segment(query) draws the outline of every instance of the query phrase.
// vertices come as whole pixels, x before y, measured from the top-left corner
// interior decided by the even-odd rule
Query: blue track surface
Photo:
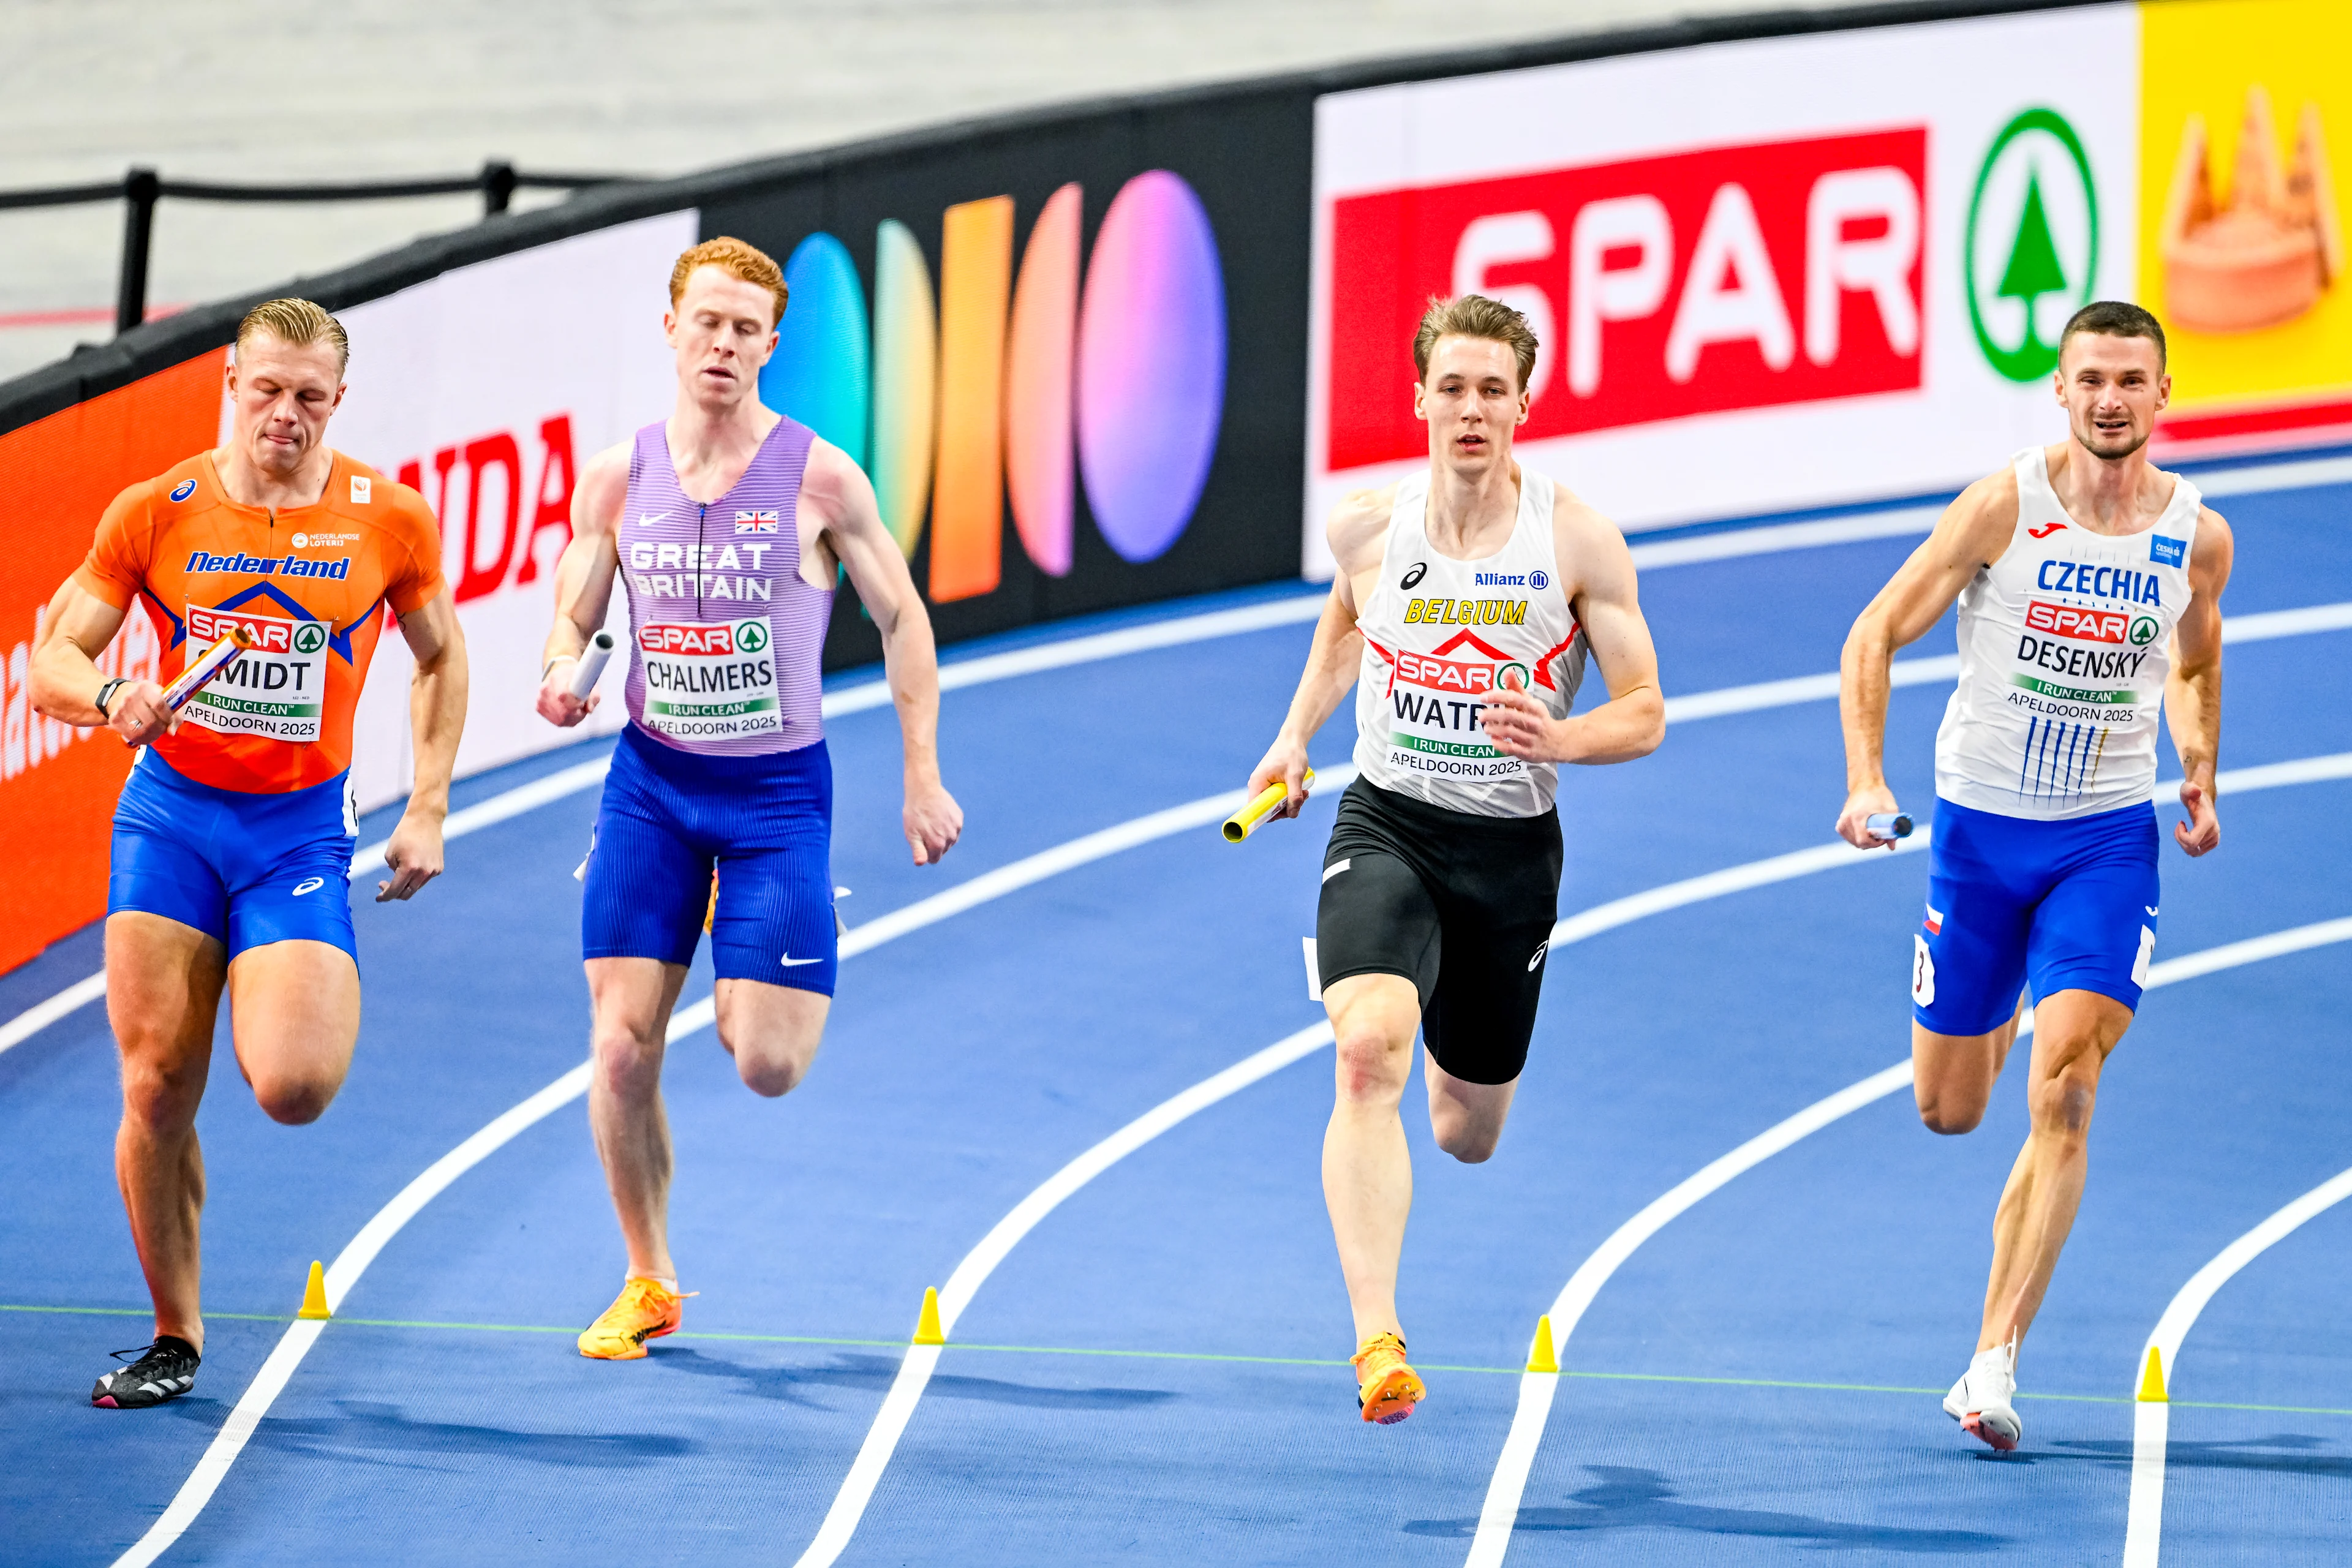
[[[1303,984],[1328,797],[1237,851],[1204,827],[1096,860],[845,961],[829,1037],[808,1084],[780,1103],[750,1096],[709,1030],[676,1046],[666,1084],[679,1156],[672,1240],[694,1300],[683,1331],[635,1364],[585,1362],[570,1341],[617,1287],[623,1256],[578,1101],[522,1133],[422,1211],[365,1273],[170,1563],[791,1563],[809,1542],[874,1420],[921,1299],[1034,1186],[1121,1123],[1319,1016]],[[1417,1188],[1401,1299],[1431,1402],[1392,1430],[1354,1419],[1348,1319],[1318,1181],[1330,1058],[1316,1053],[1182,1122],[1084,1186],[1015,1247],[968,1308],[843,1563],[1460,1563],[1507,1426],[1532,1321],[1602,1237],[1654,1197],[1770,1123],[1904,1056],[1906,969],[1926,857],[1888,857],[1671,910],[1566,948],[1551,968],[1533,1056],[1501,1153],[1482,1168],[1445,1162],[1408,1095]],[[1524,1499],[1511,1563],[1711,1563],[2009,1553],[2025,1563],[2115,1561],[2123,1539],[2137,1350],[2174,1290],[2233,1237],[2352,1162],[2346,946],[2234,969],[2154,994],[2106,1078],[2085,1205],[2024,1363],[2026,1448],[1998,1459],[1962,1439],[1937,1405],[1973,1342],[1995,1198],[2023,1129],[2017,1073],[1974,1137],[1931,1137],[1899,1093],[1825,1129],[1706,1198],[1633,1255],[1585,1316]],[[449,875],[412,906],[357,905],[368,1001],[358,1059],[340,1101],[314,1128],[274,1127],[241,1090],[224,1037],[205,1111],[208,1350],[196,1394],[144,1415],[87,1407],[105,1351],[145,1340],[144,1295],[111,1175],[116,1073],[101,1008],[86,1008],[0,1057],[0,1563],[107,1563],[160,1514],[280,1335],[310,1259],[331,1257],[412,1176],[582,1058],[587,1025],[572,878],[596,799],[590,790],[452,843]],[[1278,719],[1309,636],[1304,624],[1039,673],[950,694],[941,748],[971,826],[942,868],[908,868],[898,834],[897,729],[887,709],[835,720],[836,872],[853,925],[1075,837],[1239,784]],[[2173,1388],[2168,1561],[2340,1562],[2352,1486],[2352,1352],[2342,1331],[2351,1205],[2301,1229],[2225,1287],[2187,1341]],[[1565,779],[1566,911],[1825,840],[1843,790],[1833,701],[1678,724],[1654,759]],[[1643,585],[1673,694],[1832,670],[1849,619],[1914,542],[1892,540],[1652,570]],[[2197,864],[2167,848],[2162,958],[2352,912],[2352,782],[2225,799],[2222,850]],[[2232,647],[2224,760],[2231,767],[2352,751],[2352,632]],[[2351,491],[2236,497],[2232,616],[2352,599]],[[1924,808],[1942,687],[1896,692],[1888,743],[1897,793]],[[0,980],[4,1019],[96,967],[95,930]],[[467,783],[460,805],[582,759],[576,750]],[[1345,759],[1353,730],[1345,712],[1316,745],[1318,764]]]

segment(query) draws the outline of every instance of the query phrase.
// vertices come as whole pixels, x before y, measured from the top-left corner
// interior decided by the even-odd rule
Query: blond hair
[[[1530,385],[1539,343],[1521,312],[1492,299],[1473,293],[1448,300],[1433,296],[1413,339],[1412,353],[1418,378],[1426,382],[1431,353],[1443,336],[1460,336],[1504,343],[1513,351],[1518,374],[1518,386],[1522,391]]]
[[[787,307],[789,291],[781,269],[772,258],[755,247],[732,237],[719,237],[699,243],[682,253],[674,264],[669,289],[673,310],[677,307],[694,271],[701,266],[713,266],[741,280],[771,291],[776,306],[772,326],[780,320]]]
[[[265,301],[251,309],[241,321],[235,340],[240,359],[251,339],[265,333],[292,347],[303,347],[323,340],[332,344],[339,358],[339,376],[348,365],[349,345],[346,331],[337,319],[313,301],[297,298],[282,298]]]

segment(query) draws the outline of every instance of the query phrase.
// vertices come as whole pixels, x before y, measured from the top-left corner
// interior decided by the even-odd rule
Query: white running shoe
[[[1980,1351],[1973,1356],[1968,1369],[1943,1402],[1943,1408],[1969,1433],[2000,1452],[2015,1450],[2021,1437],[2022,1423],[2012,1405],[2016,1388],[2014,1339],[2009,1344]]]

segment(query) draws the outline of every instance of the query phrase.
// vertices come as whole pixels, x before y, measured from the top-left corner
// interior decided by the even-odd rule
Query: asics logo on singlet
[[[2114,566],[2045,559],[2036,576],[2036,586],[2044,591],[2116,599],[2161,607],[2160,580],[2156,574]]]
[[[1531,973],[1541,964],[1548,952],[1549,940],[1539,944],[1527,963],[1527,971]]]
[[[299,897],[315,891],[325,885],[324,878],[311,877],[293,887],[292,895]]]
[[[185,501],[194,493],[197,487],[197,481],[192,478],[182,480],[169,494],[170,500],[176,503]]]
[[[1427,571],[1427,563],[1419,563],[1412,566],[1400,580],[1400,586],[1408,591],[1416,586],[1425,575]]]

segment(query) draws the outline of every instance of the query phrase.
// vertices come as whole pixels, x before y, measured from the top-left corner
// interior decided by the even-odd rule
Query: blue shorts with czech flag
[[[2028,983],[2036,1001],[2067,988],[2093,991],[2137,1009],[2152,958],[2159,910],[2158,833],[2152,802],[2064,822],[2027,819],[1965,807],[1938,797],[1933,824],[1927,905],[1912,955],[1914,1019],[1932,1032],[1951,1036],[1984,1035],[2009,1019]]]

